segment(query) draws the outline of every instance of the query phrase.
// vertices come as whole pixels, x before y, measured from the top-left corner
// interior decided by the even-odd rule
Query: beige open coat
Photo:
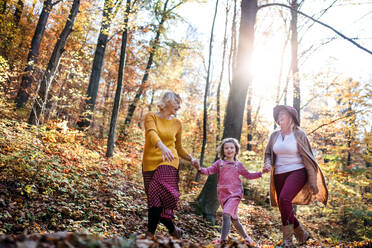
[[[315,200],[319,201],[326,205],[328,198],[328,192],[323,174],[320,168],[317,163],[312,151],[310,144],[304,131],[298,128],[295,128],[294,133],[295,138],[297,143],[297,147],[302,159],[306,169],[308,177],[307,182],[301,190],[292,201],[293,204],[302,205],[307,205],[311,203]],[[276,157],[273,151],[273,146],[280,132],[281,131],[274,131],[271,135],[267,146],[265,152],[265,159],[264,163],[272,165],[272,168],[270,182],[270,198],[272,206],[278,206],[278,197],[275,188],[274,180],[275,168],[275,161]],[[318,193],[314,194],[312,188],[317,189]]]

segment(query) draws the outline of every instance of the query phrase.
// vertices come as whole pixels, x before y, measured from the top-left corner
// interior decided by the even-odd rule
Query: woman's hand
[[[200,170],[200,163],[198,159],[192,158],[191,157],[191,162],[194,167],[198,170]]]
[[[310,184],[310,187],[314,195],[318,194],[319,190],[316,184]]]
[[[157,145],[161,151],[162,155],[163,161],[168,161],[170,162],[174,160],[175,159],[170,149],[166,146],[160,141],[159,141]]]
[[[264,173],[268,172],[272,170],[272,166],[269,164],[265,164],[262,170],[263,174]]]

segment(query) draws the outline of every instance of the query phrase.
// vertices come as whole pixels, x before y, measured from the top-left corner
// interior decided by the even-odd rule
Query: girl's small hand
[[[175,159],[170,149],[162,143],[159,143],[158,145],[161,151],[162,155],[163,161],[167,161],[166,160],[170,162],[174,160]]]
[[[198,170],[200,170],[200,163],[198,159],[191,158],[193,159],[191,161],[193,166]]]
[[[262,170],[263,174],[264,173],[271,171],[272,167],[270,164],[265,164]]]

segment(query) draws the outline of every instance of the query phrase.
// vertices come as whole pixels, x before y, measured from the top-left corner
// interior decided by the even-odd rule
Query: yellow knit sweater
[[[170,165],[178,169],[179,161],[179,157],[184,158],[182,159],[190,160],[191,156],[186,152],[182,146],[182,126],[181,121],[175,118],[171,119],[165,119],[158,116],[152,112],[150,112],[145,115],[144,123],[145,129],[145,144],[142,163],[143,171],[151,171],[155,170],[158,166],[163,165]],[[163,144],[169,148],[175,158],[173,161],[163,161],[161,151],[157,146],[157,142],[161,140]]]

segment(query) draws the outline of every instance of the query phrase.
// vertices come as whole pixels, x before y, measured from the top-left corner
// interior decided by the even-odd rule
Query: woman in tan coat
[[[281,214],[284,247],[293,247],[292,235],[295,235],[299,245],[303,244],[310,238],[309,234],[298,221],[294,213],[292,204],[301,205],[307,205],[317,200],[326,205],[328,197],[328,193],[323,175],[321,170],[317,163],[306,135],[299,127],[298,115],[296,110],[292,107],[284,105],[279,105],[274,108],[273,114],[275,122],[280,126],[280,130],[274,131],[271,135],[265,153],[264,166],[263,170],[271,170],[270,189],[271,206],[278,206]]]

